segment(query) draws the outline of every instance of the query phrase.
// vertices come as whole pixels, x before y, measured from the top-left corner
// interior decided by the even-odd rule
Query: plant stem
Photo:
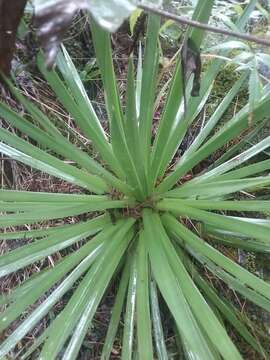
[[[252,35],[242,33],[219,28],[209,25],[190,19],[186,17],[176,15],[156,7],[143,4],[138,4],[139,8],[152,13],[163,16],[167,18],[183,24],[202,29],[211,32],[226,35],[240,39],[256,43],[267,46],[270,46],[270,37],[268,38],[259,37]]]

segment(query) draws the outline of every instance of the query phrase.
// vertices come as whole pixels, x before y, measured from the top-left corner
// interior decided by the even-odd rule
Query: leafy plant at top
[[[4,128],[0,129],[0,152],[16,160],[81,187],[83,192],[71,194],[13,191],[4,189],[0,191],[1,228],[9,230],[0,234],[3,241],[26,238],[33,241],[3,255],[0,260],[0,276],[8,275],[64,249],[72,249],[72,245],[84,240],[83,245],[75,251],[68,251],[51,267],[46,267],[14,289],[10,294],[2,294],[0,302],[5,308],[0,318],[0,327],[3,332],[28,309],[28,314],[12,332],[7,334],[0,347],[0,359],[9,354],[67,293],[72,295],[55,319],[47,320],[47,328],[28,348],[17,354],[13,353],[13,358],[27,359],[39,348],[39,359],[76,359],[86,335],[90,330],[97,309],[109,286],[114,282],[118,288],[102,352],[101,359],[109,359],[122,315],[124,322],[121,350],[122,358],[169,359],[162,327],[163,312],[168,311],[171,315],[176,335],[187,359],[242,359],[239,351],[228,335],[223,321],[230,323],[245,341],[263,356],[267,356],[241,317],[237,309],[218,294],[210,282],[200,275],[200,265],[204,267],[245,298],[266,310],[270,311],[270,285],[227,257],[207,241],[208,236],[219,244],[269,253],[270,221],[265,216],[270,210],[270,201],[246,198],[247,191],[269,190],[270,177],[264,174],[270,169],[270,160],[258,160],[257,156],[270,146],[269,136],[243,152],[239,141],[201,173],[193,177],[192,169],[227,144],[241,136],[249,138],[249,105],[245,106],[227,124],[222,124],[222,116],[246,81],[246,73],[237,81],[202,128],[195,140],[171,169],[170,164],[190,127],[204,107],[216,76],[224,61],[220,59],[214,60],[202,77],[199,97],[190,97],[191,81],[187,83],[187,110],[184,115],[181,58],[177,63],[156,136],[152,140],[152,129],[159,55],[157,44],[161,18],[149,15],[143,65],[138,61],[137,78],[135,82],[133,58],[129,62],[125,108],[121,104],[114,72],[109,35],[91,20],[92,35],[105,93],[110,134],[104,132],[69,55],[64,48],[57,59],[57,69],[49,72],[41,54],[38,59],[39,69],[84,135],[89,138],[100,155],[101,163],[69,142],[51,120],[27,99],[10,83],[10,89],[32,117],[32,122],[0,103],[0,115],[12,126],[28,136],[29,142]],[[262,127],[269,115],[270,95],[264,88],[261,97],[255,100],[253,125],[256,129]],[[22,230],[21,226],[37,224],[45,220],[57,219],[94,212],[88,219],[72,225],[41,227],[36,230]],[[193,18],[207,23],[214,1],[199,0]],[[202,30],[188,29],[188,36],[198,49],[203,39]],[[257,2],[252,0],[238,22],[243,25]],[[47,298],[37,306],[31,307],[45,293]],[[241,200],[234,200],[234,193],[242,193]],[[61,161],[59,157],[73,161],[74,165]],[[252,218],[253,211],[261,214],[260,218]]]

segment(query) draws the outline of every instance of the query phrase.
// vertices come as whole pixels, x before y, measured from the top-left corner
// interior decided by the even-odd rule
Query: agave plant
[[[270,311],[270,285],[219,251],[219,244],[260,252],[269,252],[270,224],[266,214],[270,212],[270,201],[257,199],[247,193],[269,188],[270,178],[267,172],[270,167],[270,160],[262,160],[256,156],[270,146],[270,136],[266,137],[247,149],[238,141],[201,172],[191,172],[195,167],[234,140],[251,137],[255,130],[247,131],[251,125],[255,129],[261,128],[269,116],[270,95],[266,88],[255,104],[251,124],[249,106],[245,106],[228,122],[222,124],[222,116],[246,82],[246,74],[239,78],[206,122],[192,144],[180,158],[175,156],[187,132],[205,105],[216,77],[223,63],[220,58],[211,62],[202,77],[200,95],[196,97],[189,96],[191,85],[187,85],[187,108],[184,112],[181,58],[177,62],[169,91],[154,140],[152,129],[159,58],[158,39],[161,19],[157,16],[149,15],[143,63],[139,58],[135,72],[132,56],[129,61],[125,102],[120,98],[113,66],[110,36],[91,20],[91,31],[104,88],[109,126],[109,134],[103,130],[70,57],[64,47],[57,60],[57,68],[47,71],[42,54],[37,58],[39,69],[80,130],[90,141],[100,156],[94,158],[86,151],[69,142],[50,118],[23,96],[15,86],[9,83],[10,89],[31,116],[26,119],[3,103],[0,104],[0,116],[12,126],[28,137],[23,138],[4,128],[0,129],[0,152],[22,163],[73,184],[82,190],[71,194],[18,191],[4,189],[0,190],[1,228],[1,241],[28,238],[29,242],[3,255],[0,260],[0,275],[5,276],[18,271],[61,250],[66,249],[52,267],[46,266],[8,294],[3,294],[0,299],[3,311],[0,317],[0,330],[4,331],[27,310],[27,315],[10,331],[4,332],[3,341],[0,347],[0,359],[12,353],[12,358],[76,359],[85,337],[91,330],[91,326],[99,305],[112,284],[117,291],[100,359],[109,359],[116,336],[122,338],[121,355],[122,359],[169,359],[169,353],[164,336],[162,319],[169,314],[174,332],[184,357],[188,359],[242,359],[241,354],[227,332],[224,322],[229,323],[256,352],[266,356],[259,343],[242,320],[239,311],[222,296],[202,274],[202,266],[244,298],[266,310]],[[12,349],[45,317],[47,328],[29,347],[18,353]],[[27,229],[23,226],[87,213],[75,224],[41,226]],[[194,13],[194,19],[207,23],[214,1],[199,0]],[[69,294],[69,300],[53,320],[46,317],[51,309]],[[187,34],[199,48],[203,38],[203,31],[189,28]],[[238,27],[243,27],[256,3],[252,0],[239,20]],[[123,331],[118,331],[122,317],[124,325]],[[251,217],[257,211],[261,216]]]

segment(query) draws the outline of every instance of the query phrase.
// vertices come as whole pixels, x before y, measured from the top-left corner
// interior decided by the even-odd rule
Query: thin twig
[[[145,11],[159,15],[183,24],[202,29],[210,32],[217,33],[229,36],[248,41],[257,43],[263,45],[270,46],[270,38],[264,38],[238,32],[222,29],[193,20],[186,17],[176,15],[156,7],[143,4],[139,4],[139,7]]]

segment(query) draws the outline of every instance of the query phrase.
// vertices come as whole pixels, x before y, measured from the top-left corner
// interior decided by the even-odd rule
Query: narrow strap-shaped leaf
[[[113,150],[117,160],[121,152],[130,151],[125,145],[126,141],[124,130],[124,119],[120,101],[112,58],[112,54],[110,37],[109,33],[97,25],[95,21],[91,19],[91,28],[92,36],[98,63],[101,71],[102,80],[105,92],[106,107],[110,124],[111,141]],[[125,179],[125,174],[126,168],[122,161],[121,163],[122,173],[121,177]],[[124,157],[121,155],[120,159]],[[122,144],[119,144],[120,140]]]
[[[151,312],[153,320],[153,329],[158,360],[167,360],[169,359],[167,351],[163,332],[161,315],[160,314],[160,310],[159,306],[157,288],[156,283],[152,280],[150,285],[151,305]]]
[[[72,229],[69,229],[69,234],[63,231],[59,234],[53,234],[44,239],[35,241],[35,242],[20,247],[2,256],[0,260],[0,277],[8,274],[37,261],[53,253],[69,246],[96,233],[109,223],[108,217],[100,217],[82,224],[74,225]]]
[[[234,170],[219,176],[215,179],[218,181],[223,180],[231,180],[244,178],[253,175],[264,172],[270,169],[270,160],[266,160],[262,161],[256,162],[253,164],[244,166],[236,170]]]
[[[211,0],[206,3],[202,1],[199,0],[196,5],[192,18],[203,23],[208,23],[211,15],[214,4],[214,0]],[[189,27],[187,30],[187,38],[192,38],[192,39],[196,45],[197,48],[200,48],[201,45],[205,34],[202,30],[196,27]]]
[[[130,274],[130,262],[128,261],[123,269],[119,287],[117,293],[112,311],[110,322],[107,331],[106,336],[102,350],[101,360],[109,360],[112,350],[120,320],[127,291],[129,278]]]
[[[125,178],[127,183],[131,184],[134,189],[135,193],[138,198],[142,200],[146,194],[145,188],[145,184],[142,183],[143,179],[141,178],[132,155],[124,133],[120,131],[119,127],[116,121],[116,116],[112,115],[113,116],[111,124],[111,135],[117,140],[114,147],[114,152],[122,167],[125,171]]]
[[[219,321],[193,282],[181,260],[170,241],[160,223],[159,226],[161,236],[160,237],[163,247],[166,252],[172,268],[177,279],[178,279],[184,294],[197,319],[207,335],[213,347],[215,347],[220,353],[224,359],[243,359],[226,332],[225,328],[221,325]],[[218,336],[219,341],[215,342]]]
[[[91,173],[99,176],[105,179],[110,184],[127,193],[131,191],[128,186],[115,177],[115,176],[105,169],[97,162],[91,158],[88,154],[82,151],[67,140],[57,129],[42,111],[41,111],[36,107],[22,95],[19,92],[9,81],[9,86],[13,93],[39,124],[40,126],[45,128],[45,132],[25,119],[21,116],[10,109],[4,104],[0,102],[0,113],[5,119],[8,122],[18,129],[25,133],[40,144],[45,146],[68,159],[75,161],[79,165]]]
[[[121,201],[118,207],[116,201],[109,200],[103,203],[99,201],[86,204],[67,204],[63,207],[54,209],[50,208],[45,209],[41,207],[37,207],[36,211],[14,214],[2,215],[0,219],[0,227],[16,226],[20,225],[31,224],[46,220],[58,219],[81,214],[93,211],[103,211],[106,209],[116,208],[122,208],[122,203]]]
[[[264,119],[266,120],[261,121],[254,129],[245,135],[242,136],[241,141],[232,146],[226,151],[212,164],[211,164],[209,168],[210,170],[220,165],[230,159],[238,153],[241,153],[242,149],[247,145],[254,143],[254,140],[257,141],[258,135],[267,124],[268,123],[268,119]]]
[[[255,55],[250,64],[252,68],[251,71],[249,78],[249,99],[248,103],[249,109],[249,122],[252,127],[253,117],[253,111],[256,105],[259,101],[263,95],[263,88],[258,70],[258,63]]]
[[[253,238],[261,240],[266,243],[269,243],[269,230],[266,226],[254,223],[249,223],[238,218],[234,218],[222,215],[217,214],[207,211],[198,209],[184,204],[177,200],[163,200],[157,204],[157,208],[161,210],[171,211],[180,215],[194,219],[223,228],[224,230],[233,231],[248,236],[252,235]]]
[[[134,337],[134,333],[136,314],[136,294],[138,277],[136,263],[136,253],[133,248],[131,251],[132,255],[129,281],[126,305],[126,309],[124,317],[124,327],[122,345],[121,358],[124,359],[131,360],[133,355]]]
[[[46,209],[40,208],[35,211],[23,213],[14,213],[6,215],[2,215],[0,219],[0,227],[5,228],[11,226],[16,226],[28,224],[32,224],[37,223],[43,221],[64,218],[70,216],[78,215],[92,211],[92,206],[84,204],[83,205],[71,206],[66,205],[65,207],[54,209]]]
[[[64,45],[61,45],[62,52],[59,52],[56,60],[57,66],[60,71],[74,98],[80,109],[84,115],[90,118],[92,122],[92,126],[96,129],[97,133],[103,135],[104,139],[107,139],[106,135],[99,121],[90,101],[83,84],[81,79],[75,66]]]
[[[53,156],[23,140],[4,129],[0,129],[0,139],[8,144],[0,143],[1,152],[9,156],[12,156],[13,159],[24,163],[25,164],[54,176],[59,177],[65,180],[98,193],[102,193],[108,189],[106,183],[102,180],[95,176],[87,173],[75,167],[65,163]]]
[[[193,257],[203,266],[210,270],[215,276],[219,278],[223,281],[232,289],[238,292],[245,298],[249,299],[253,303],[259,306],[269,312],[270,310],[270,301],[262,295],[257,292],[257,291],[246,285],[246,282],[243,282],[243,280],[230,274],[220,266],[217,265],[211,260],[198,251],[193,249],[189,244],[185,242],[184,238],[181,238],[175,234],[173,230],[169,229],[167,225],[165,220],[164,224],[167,230],[171,235],[174,239],[177,242]]]
[[[247,5],[244,10],[240,17],[236,23],[237,28],[243,32],[246,25],[250,18],[251,13],[253,12],[256,6],[257,2],[256,0],[251,0]]]
[[[17,203],[11,202],[4,202],[0,201],[0,211],[3,212],[13,213],[26,212],[32,212],[34,208],[37,211],[48,211],[53,210],[51,211],[57,210],[62,211],[60,210],[68,207],[72,207],[76,206],[85,205],[85,203],[66,203],[64,204],[45,202],[38,204],[35,202],[31,203],[31,202],[22,203],[24,202]]]
[[[121,257],[125,251],[129,242],[133,236],[133,232],[129,232],[126,236],[126,239],[119,244],[115,252],[114,248],[107,259],[104,259],[104,263],[100,266],[101,273],[96,273],[96,277],[92,280],[96,280],[96,283],[93,283],[94,287],[90,291],[91,296],[84,310],[72,336],[70,340],[67,348],[63,356],[63,360],[71,360],[76,358],[79,352],[85,336],[94,316],[98,306],[115,271],[121,259]],[[107,263],[109,258],[109,264]]]
[[[122,174],[120,168],[119,170],[119,165],[113,154],[112,149],[106,138],[104,138],[104,133],[102,133],[93,126],[97,120],[91,121],[91,119],[83,113],[67,88],[56,72],[55,70],[49,71],[46,68],[43,57],[40,55],[37,60],[38,65],[40,70],[47,81],[69,113],[73,116],[74,120],[78,125],[83,132],[93,143],[95,147],[100,153],[103,158],[114,172]],[[96,116],[94,112],[92,116]]]
[[[225,173],[231,170],[247,161],[261,152],[269,147],[270,147],[270,136],[267,137],[245,151],[224,163],[200,176],[195,178],[192,182],[195,183],[203,181],[209,181],[209,179],[212,179]]]
[[[149,255],[153,274],[162,295],[168,307],[176,322],[178,328],[184,340],[188,345],[188,347],[195,358],[197,357],[201,359],[214,359],[202,334],[195,318],[186,300],[179,284],[164,252],[160,240],[160,233],[157,225],[159,220],[158,215],[152,214],[151,210],[144,210],[144,229],[148,242]]]
[[[216,227],[205,223],[202,227],[202,235],[211,240],[228,246],[256,252],[261,252],[270,253],[270,244],[254,239],[250,236],[251,237],[244,236],[238,233],[223,230]]]
[[[95,51],[102,78],[104,89],[105,90],[106,104],[109,120],[111,123],[113,116],[117,117],[115,119],[121,132],[123,131],[123,116],[117,84],[114,69],[112,57],[112,52],[111,45],[110,34],[103,29],[91,18],[91,30],[93,42],[95,47]]]
[[[245,325],[244,321],[241,321],[241,315],[229,302],[222,298],[210,284],[205,280],[203,278],[190,262],[186,263],[188,266],[189,272],[191,273],[192,277],[195,282],[203,292],[207,298],[211,300],[211,302],[215,305],[222,315],[236,330],[258,353],[262,353],[263,351],[256,338],[250,333],[248,329]]]
[[[170,204],[177,204],[181,207],[181,204],[203,210],[218,210],[239,211],[266,212],[270,212],[270,201],[242,200],[229,201],[207,200],[176,200],[172,199],[167,201],[172,203]]]
[[[1,240],[7,240],[22,239],[41,238],[46,236],[53,232],[56,232],[58,227],[54,227],[48,228],[49,227],[42,229],[29,230],[27,229],[23,231],[19,231],[17,232],[10,231],[3,233],[1,233]]]
[[[130,152],[135,164],[137,171],[143,186],[143,190],[146,194],[147,190],[146,184],[147,184],[143,162],[143,158],[141,144],[141,140],[139,136],[139,126],[136,108],[136,97],[135,84],[134,73],[133,58],[130,56],[128,66],[127,86],[126,99],[126,107],[124,127],[125,127],[126,139]]]
[[[91,252],[93,261],[103,248],[105,238],[112,235],[117,230],[111,227],[104,230],[94,238],[77,251],[66,257],[52,268],[35,276],[30,278],[27,283],[21,286],[27,291],[22,292],[20,288],[14,293],[13,302],[0,317],[0,327],[1,331],[8,327],[10,323],[18,317],[27,307],[31,305],[42,295],[67,274]]]
[[[256,292],[260,295],[265,298],[266,302],[270,303],[270,285],[261,279],[254,275],[249,272],[221,253],[210,245],[203,241],[201,238],[194,234],[172,216],[170,215],[164,215],[163,218],[164,225],[171,231],[185,241],[193,249],[204,257],[210,260],[222,269],[236,278],[240,282]]]
[[[182,71],[181,60],[180,57],[176,66],[171,85],[156,137],[153,148],[152,160],[151,179],[152,185],[154,185],[158,177],[162,177],[167,166],[183,137],[182,127],[184,130],[183,107],[183,76]],[[201,108],[200,103],[204,103],[208,96],[209,90],[220,65],[212,67],[205,77],[205,84],[202,84],[202,89],[201,93],[203,96],[195,100],[197,102],[191,107],[189,103],[188,105],[189,112],[185,118],[193,120],[196,112]],[[198,1],[193,16],[193,20],[207,23],[213,6],[213,0],[206,2],[202,1]],[[204,32],[204,31],[193,28],[188,30],[187,37],[192,39],[198,48],[200,48]],[[193,113],[193,117],[189,116]]]
[[[42,202],[47,203],[59,203],[63,204],[68,203],[84,203],[86,204],[90,202],[109,200],[109,198],[105,196],[98,196],[79,194],[58,193],[40,192],[23,191],[11,190],[6,190],[0,189],[0,201],[11,202],[36,202],[37,204]]]
[[[240,111],[233,119],[223,126],[223,128],[214,135],[196,152],[186,161],[182,161],[180,160],[175,170],[159,185],[157,189],[157,193],[162,193],[169,189],[184,175],[197,164],[202,160],[221,147],[234,137],[241,133],[244,129],[248,127],[248,111]],[[261,101],[254,111],[254,124],[260,122],[266,115],[267,117],[270,101],[270,95]]]
[[[158,43],[158,39],[161,20],[159,16],[150,14],[148,17],[148,21],[146,38],[146,42],[143,65],[141,94],[140,105],[139,126],[139,130],[142,149],[142,153],[144,157],[144,162],[147,170],[149,163],[149,159],[152,131],[152,126],[156,85],[156,78],[158,67],[159,56]]]
[[[89,267],[92,262],[92,258],[93,254],[91,252],[61,283],[43,302],[22,324],[18,326],[15,330],[0,346],[0,357],[2,357],[8,353],[33,327],[39,322],[58,301],[73,285],[89,268]]]
[[[44,201],[40,203],[38,202],[24,202],[0,201],[0,211],[7,212],[27,212],[35,210],[40,211],[55,210],[59,210],[70,207],[81,206],[83,207],[88,204],[86,202],[76,202],[71,200],[70,198],[70,202],[56,203],[58,202],[46,202]],[[106,210],[106,208],[111,207],[113,208],[126,207],[129,201],[117,200],[112,200],[108,197],[104,196],[103,198],[98,196],[95,199],[95,196],[89,196],[88,205],[92,204],[94,210]]]
[[[104,199],[89,199],[89,203],[83,202],[84,203],[74,202],[70,201],[69,203],[65,202],[62,204],[58,204],[54,202],[43,202],[40,204],[36,202],[10,202],[0,201],[0,211],[7,212],[32,212],[34,208],[37,211],[61,211],[61,209],[65,210],[66,208],[77,207],[82,206],[83,210],[85,206],[89,206],[92,211],[112,209],[116,209],[123,208],[127,206],[127,202],[120,200],[111,200],[110,198],[104,197]]]
[[[198,149],[220,120],[222,116],[227,109],[231,104],[232,101],[244,83],[247,78],[247,74],[245,72],[235,83],[226,95],[217,108],[204,127],[200,132],[186,152],[184,153],[183,158],[185,159],[191,154]]]
[[[246,179],[242,179],[219,181],[212,181],[200,183],[194,185],[190,182],[186,183],[178,188],[179,189],[171,190],[163,196],[169,197],[193,198],[215,198],[226,195],[245,190],[249,189],[254,191],[257,189],[261,189],[268,186],[270,182],[270,176],[264,177],[258,177]]]
[[[128,63],[127,85],[126,94],[126,106],[124,126],[127,141],[131,149],[131,152],[134,157],[138,156],[137,151],[140,151],[140,142],[139,135],[138,120],[136,112],[135,84],[134,71],[133,58],[134,57],[130,56]]]
[[[68,352],[77,349],[77,341],[83,341],[84,337],[80,331],[85,331],[84,321],[88,320],[85,311],[91,310],[92,306],[97,307],[103,293],[106,289],[108,282],[113,275],[115,268],[119,262],[121,257],[127,246],[130,239],[128,233],[134,221],[121,221],[121,228],[113,235],[113,239],[100,255],[83,279],[65,307],[55,320],[51,326],[51,331],[42,349],[41,356],[42,360],[55,358],[74,329],[77,327],[70,347],[66,348]],[[97,279],[101,276],[102,277],[101,284]],[[66,324],[63,329],[63,322]],[[81,336],[77,339],[78,333]],[[67,358],[69,358],[66,352]]]
[[[106,105],[108,113],[110,124],[111,141],[114,153],[122,169],[123,174],[122,178],[127,179],[129,184],[131,184],[134,189],[135,187],[136,194],[142,197],[144,192],[145,192],[141,177],[139,176],[137,167],[129,147],[124,129],[124,117],[122,111],[113,65],[112,58],[112,54],[109,34],[98,26],[94,21],[91,21],[91,27],[97,58],[101,71],[103,83],[105,91]]]
[[[139,239],[137,250],[137,265],[138,273],[137,290],[136,303],[137,323],[137,327],[138,349],[139,359],[144,360],[149,360],[154,359],[152,341],[152,330],[150,313],[149,284],[149,273],[148,254],[146,246],[147,238],[145,237],[145,233],[141,233]]]
[[[141,99],[142,83],[143,70],[142,59],[142,45],[140,41],[139,43],[138,56],[137,67],[136,82],[135,95],[136,111],[137,119],[139,119],[140,113],[140,103]]]
[[[182,69],[180,61],[176,65],[175,73],[171,81],[171,86],[167,97],[167,101],[159,124],[158,131],[154,141],[153,150],[151,156],[151,161],[152,165],[151,172],[151,179],[153,186],[159,174],[162,173],[163,166],[161,169],[161,163],[162,165],[166,162],[161,160],[164,156],[164,150],[165,148],[167,153],[167,145],[173,126],[173,122],[176,118],[179,111],[179,107],[183,98],[183,78]]]

